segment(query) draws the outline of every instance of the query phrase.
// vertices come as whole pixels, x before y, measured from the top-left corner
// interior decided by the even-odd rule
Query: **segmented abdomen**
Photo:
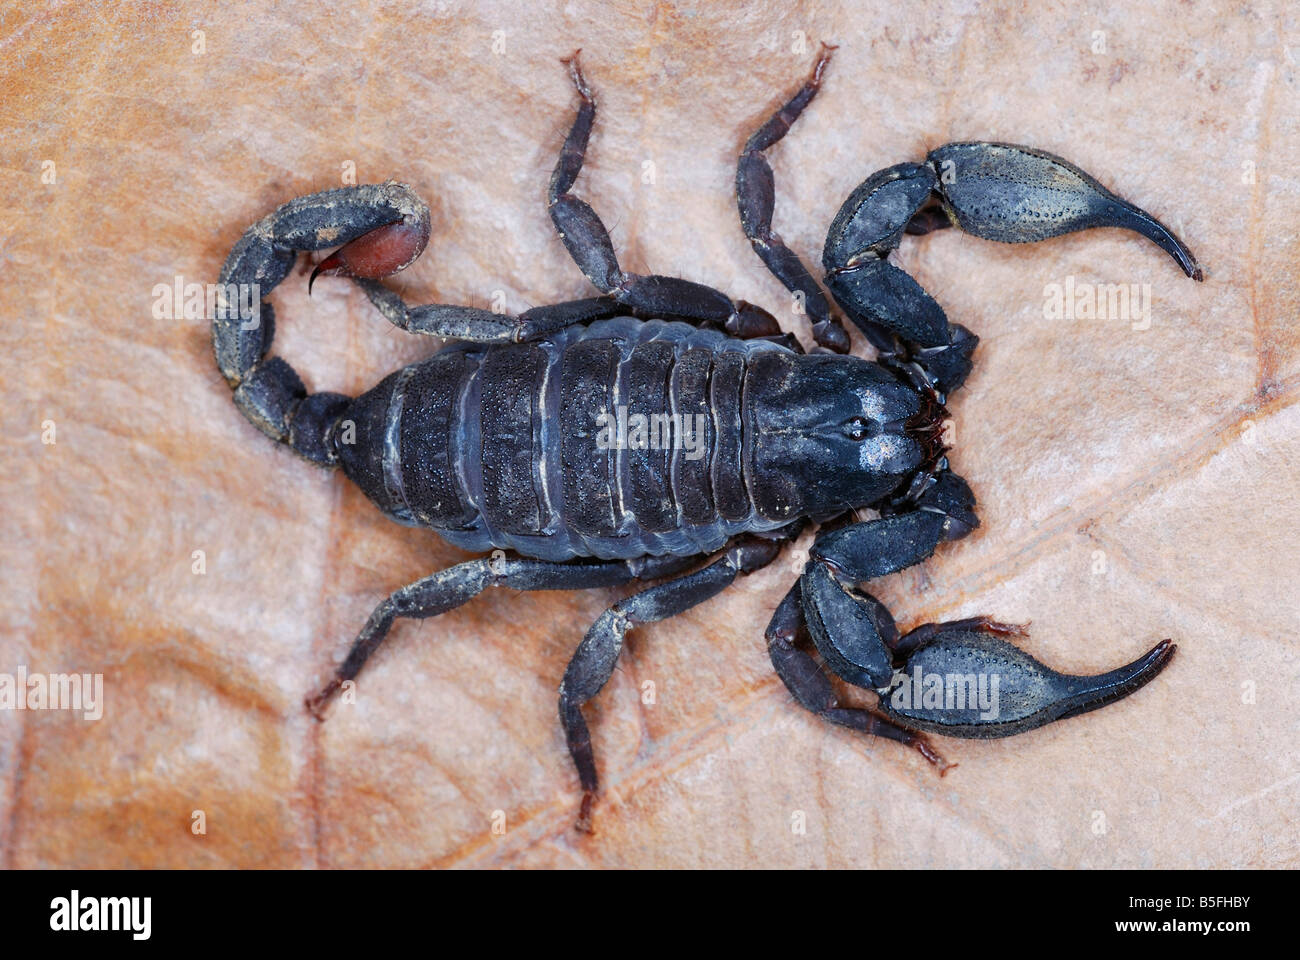
[[[509,547],[531,557],[558,560],[581,556],[620,558],[669,553],[683,555],[715,550],[737,533],[781,525],[758,514],[751,503],[744,466],[743,393],[747,361],[756,351],[785,349],[765,341],[742,341],[684,324],[623,317],[568,329],[542,342],[508,345],[453,344],[426,361],[398,373],[388,411],[385,475],[396,518],[433,527],[449,542],[469,550]]]

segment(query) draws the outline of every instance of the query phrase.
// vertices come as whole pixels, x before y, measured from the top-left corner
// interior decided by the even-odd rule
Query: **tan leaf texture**
[[[1298,222],[1297,8],[1288,4],[748,3],[484,3],[12,5],[0,17],[0,324],[3,407],[0,671],[102,673],[103,718],[62,711],[0,711],[0,865],[11,867],[1159,867],[1300,865],[1300,608]],[[410,301],[525,308],[593,293],[556,238],[545,210],[545,184],[576,102],[558,58],[579,47],[601,110],[578,191],[605,217],[626,270],[682,275],[764,305],[808,344],[807,324],[750,249],[737,220],[732,179],[743,138],[803,80],[821,40],[840,44],[819,98],[771,157],[777,179],[776,229],[812,265],[839,203],[871,172],[959,139],[1018,141],[1064,156],[1177,230],[1207,270],[1197,285],[1144,238],[1100,229],[1021,247],[946,232],[906,240],[896,260],[982,340],[969,386],[952,398],[955,466],[979,496],[982,529],[872,588],[904,625],[983,614],[1032,625],[1025,649],[1064,671],[1101,672],[1172,636],[1180,652],[1162,677],[1124,702],[1005,741],[938,741],[957,768],[941,780],[915,752],[826,725],[794,704],[768,664],[761,633],[795,571],[787,557],[682,617],[634,631],[615,676],[589,711],[604,787],[593,837],[571,829],[579,793],[556,715],[556,686],[587,625],[624,591],[488,594],[436,620],[400,623],[362,676],[358,696],[317,725],[301,709],[381,598],[396,587],[468,557],[428,533],[387,522],[349,482],[270,443],[239,415],[215,366],[206,321],[154,318],[155,285],[214,282],[227,251],[249,225],[289,198],[346,182],[407,181],[432,205],[434,237],[421,261],[389,282]],[[346,280],[293,274],[276,292],[278,350],[315,389],[356,393],[440,346],[393,329]],[[1146,288],[1150,310],[1139,318],[1047,318],[1044,291],[1067,281]]]

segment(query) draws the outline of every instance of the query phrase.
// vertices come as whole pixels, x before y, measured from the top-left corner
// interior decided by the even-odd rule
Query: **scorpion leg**
[[[429,304],[412,307],[405,303],[398,294],[372,279],[356,279],[357,283],[385,319],[401,329],[410,333],[480,343],[509,343],[516,339],[517,320],[513,317],[478,308],[447,304]]]
[[[839,353],[849,352],[850,338],[839,320],[832,316],[830,304],[820,287],[796,254],[787,247],[779,235],[772,230],[775,190],[773,170],[762,152],[781,140],[812,100],[820,87],[823,73],[835,47],[823,43],[821,51],[808,79],[801,89],[775,113],[748,139],[738,161],[736,177],[736,194],[742,227],[753,248],[769,269],[795,296],[810,319],[814,340],[819,345]]]
[[[959,387],[970,370],[970,356],[979,340],[963,326],[949,323],[941,307],[911,277],[886,260],[905,232],[918,234],[941,228],[944,219],[977,237],[1004,242],[1031,242],[1094,227],[1122,227],[1146,236],[1171,255],[1187,275],[1199,281],[1204,276],[1192,253],[1169,229],[1143,210],[1113,194],[1080,168],[1049,153],[1007,143],[952,143],[930,152],[925,162],[900,164],[874,173],[851,193],[831,224],[823,254],[827,286],[846,313],[894,362],[917,370],[928,384],[947,392]]]
[[[483,343],[504,343],[537,340],[574,324],[587,324],[602,319],[630,314],[645,315],[609,296],[580,299],[536,307],[513,317],[480,309],[455,305],[425,305],[412,307],[404,302],[397,293],[372,280],[358,278],[357,283],[384,317],[399,328],[411,333]],[[787,334],[769,335],[758,329],[746,329],[741,338],[772,339],[800,352],[797,342]],[[665,319],[672,318],[672,314],[661,312],[659,316]]]
[[[580,707],[597,695],[611,677],[628,630],[634,626],[666,619],[708,600],[733,583],[738,575],[758,570],[776,558],[785,538],[791,534],[765,537],[750,535],[739,537],[718,560],[698,570],[654,586],[615,603],[593,623],[569,664],[559,690],[559,711],[568,747],[584,791],[576,829],[590,833],[592,808],[599,784],[590,734]]]
[[[563,243],[580,269],[598,289],[639,314],[661,317],[665,315],[718,325],[731,335],[746,338],[781,335],[781,329],[775,318],[759,307],[744,301],[733,301],[715,288],[674,277],[624,273],[619,265],[609,234],[593,208],[570,192],[582,166],[597,107],[591,91],[583,77],[576,52],[565,61],[582,103],[562,149],[548,188],[549,211]]]
[[[358,279],[357,283],[384,317],[396,326],[410,333],[483,343],[508,343],[538,339],[573,324],[587,324],[600,319],[629,314],[629,309],[611,297],[586,298],[533,308],[517,316],[512,316],[472,307],[437,304],[410,306],[395,292],[372,280]]]
[[[569,590],[614,586],[636,579],[648,579],[675,573],[698,560],[694,557],[655,557],[626,561],[585,561],[558,563],[509,556],[502,558],[481,558],[453,566],[397,590],[377,606],[354,643],[347,657],[334,676],[319,692],[306,701],[307,709],[319,718],[327,703],[346,681],[355,679],[368,659],[384,640],[396,618],[424,619],[438,615],[461,605],[489,587],[505,587],[518,590]]]
[[[866,709],[841,707],[826,673],[809,654],[797,647],[796,643],[806,628],[800,585],[796,583],[781,602],[768,626],[766,633],[769,656],[778,675],[798,703],[806,709],[828,721],[873,736],[883,737],[912,747],[944,773],[952,767],[933,748],[923,735],[899,725]]]

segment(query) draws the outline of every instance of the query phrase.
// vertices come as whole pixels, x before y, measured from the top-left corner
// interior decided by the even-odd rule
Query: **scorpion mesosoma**
[[[743,230],[765,264],[804,305],[818,350],[807,355],[765,310],[686,279],[623,272],[597,213],[573,193],[597,109],[575,55],[566,61],[581,103],[549,184],[549,212],[567,250],[602,296],[535,308],[515,317],[454,305],[409,306],[377,280],[410,265],[429,240],[429,209],[407,186],[394,182],[329,190],[289,201],[244,233],[223,265],[221,284],[257,284],[265,294],[289,273],[299,252],[336,248],[313,272],[353,277],[384,317],[405,331],[457,341],[356,397],[308,392],[289,364],[267,353],[273,334],[272,307],[263,302],[258,325],[219,316],[213,326],[216,357],[241,412],[262,431],[317,464],[340,467],[385,514],[402,523],[432,528],[453,545],[496,555],[465,562],[398,589],[378,605],[335,675],[306,705],[318,718],[331,697],[358,673],[397,619],[443,614],[489,587],[555,591],[662,580],[610,606],[581,640],[559,687],[559,714],[584,795],[577,826],[588,829],[599,780],[582,708],[609,680],[629,628],[679,614],[768,563],[810,522],[820,525],[801,576],[779,604],[765,634],[773,666],[799,704],[828,721],[911,746],[942,771],[948,769],[924,733],[979,739],[1012,735],[1100,707],[1140,689],[1168,664],[1175,649],[1166,639],[1134,662],[1095,677],[1055,673],[1007,640],[1021,630],[983,618],[923,625],[901,636],[890,614],[861,584],[926,560],[941,542],[961,538],[978,526],[972,490],[950,470],[942,440],[946,396],[964,383],[977,340],[888,258],[903,237],[956,225],[979,238],[1025,243],[1100,225],[1128,228],[1161,245],[1191,278],[1203,278],[1192,254],[1164,225],[1059,157],[999,142],[954,143],[869,176],[849,197],[832,222],[823,255],[826,289],[880,354],[874,363],[848,355],[848,334],[810,272],[771,228],[775,179],[763,152],[781,140],[818,91],[833,47],[824,46],[805,85],[749,138],[739,158],[735,187]],[[696,414],[703,428],[703,456],[687,457],[678,444],[599,444],[597,423],[619,405],[636,414]],[[921,680],[966,677],[994,697],[929,696]],[[829,676],[879,694],[876,711],[840,705]]]

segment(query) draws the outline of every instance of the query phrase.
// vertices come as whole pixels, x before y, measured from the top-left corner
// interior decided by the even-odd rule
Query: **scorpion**
[[[378,604],[330,681],[304,704],[318,720],[332,697],[359,673],[399,618],[433,618],[488,589],[572,590],[657,581],[607,608],[579,643],[559,687],[559,716],[583,794],[575,826],[589,832],[599,780],[584,707],[610,679],[629,629],[680,614],[767,565],[811,523],[818,528],[802,572],[778,605],[765,633],[770,662],[796,702],[828,722],[912,747],[943,773],[950,768],[925,735],[989,739],[1018,734],[1125,698],[1161,673],[1177,648],[1167,639],[1129,664],[1093,677],[1055,672],[1009,641],[1025,629],[982,617],[921,625],[905,633],[863,584],[924,561],[944,542],[962,538],[979,526],[971,487],[951,470],[943,440],[947,397],[966,380],[978,340],[889,258],[903,237],[953,227],[989,240],[1023,244],[1093,227],[1121,227],[1143,235],[1165,250],[1190,278],[1204,278],[1192,253],[1166,226],[1074,165],[1042,150],[996,142],[955,142],[868,176],[837,211],[823,248],[824,289],[879,354],[874,362],[852,356],[846,327],[806,266],[773,229],[774,173],[765,156],[813,101],[835,47],[824,44],[804,85],[749,137],[739,157],[735,183],[741,225],[755,252],[804,307],[816,347],[809,353],[764,309],[688,279],[624,272],[597,212],[574,193],[597,110],[576,53],[564,60],[580,102],[548,187],[549,214],[568,253],[601,295],[529,309],[515,317],[462,305],[409,305],[378,280],[411,265],[430,239],[430,208],[399,182],[342,187],[292,199],[252,226],[234,246],[220,273],[221,285],[252,284],[266,294],[288,275],[299,253],[334,249],[310,274],[351,277],[385,318],[406,332],[450,340],[435,355],[393,373],[360,397],[308,392],[291,365],[268,353],[274,330],[273,305],[262,299],[257,324],[218,315],[212,327],[216,360],[242,413],[260,430],[315,464],[340,468],[383,513],[400,523],[432,529],[453,546],[493,555],[463,562],[402,587]],[[603,443],[596,425],[620,407],[630,414],[695,416],[703,429],[702,456],[684,456],[680,443]],[[831,677],[878,694],[875,710],[841,704]],[[954,676],[980,682],[980,696],[933,686]]]

